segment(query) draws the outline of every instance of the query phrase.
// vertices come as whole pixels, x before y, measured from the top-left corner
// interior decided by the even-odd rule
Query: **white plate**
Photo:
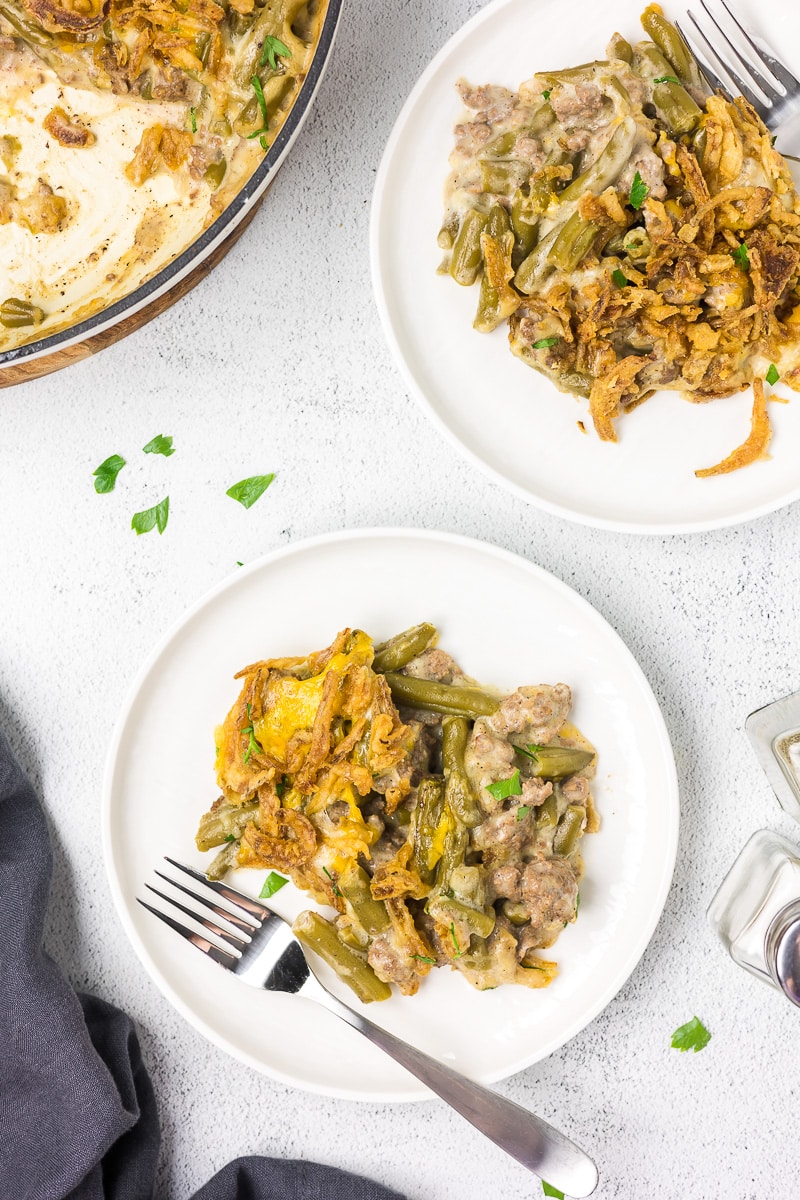
[[[410,390],[443,433],[484,470],[518,494],[549,511],[592,526],[642,533],[674,533],[713,528],[751,519],[800,497],[800,396],[789,405],[769,405],[773,425],[772,458],[726,476],[697,480],[693,470],[717,463],[744,440],[750,429],[751,392],[706,404],[693,404],[664,391],[618,422],[619,444],[601,443],[591,429],[586,402],[562,393],[510,353],[504,327],[484,336],[472,330],[478,288],[460,288],[448,277],[435,274],[442,255],[436,244],[454,127],[462,108],[453,84],[462,75],[476,84],[491,82],[514,88],[537,71],[568,66],[602,57],[609,37],[616,29],[633,41],[644,37],[638,19],[645,1],[547,0],[495,0],[459,31],[438,54],[414,88],[392,132],[376,179],[371,222],[372,273],[378,306],[389,344]],[[800,72],[800,9],[785,3],[741,0],[736,9]],[[576,426],[582,418],[589,432],[583,436]]]
[[[140,674],[121,717],[109,756],[103,803],[104,848],[110,883],[123,924],[143,964],[165,995],[194,1026],[219,1046],[267,1074],[308,1089],[341,1097],[392,1101],[424,1098],[425,1088],[333,1016],[296,997],[266,994],[238,982],[182,941],[135,902],[162,854],[200,865],[209,859],[195,852],[193,838],[198,818],[214,798],[214,731],[240,691],[233,672],[254,659],[321,648],[345,625],[359,626],[381,639],[424,618],[438,624],[442,643],[475,678],[510,689],[524,683],[567,681],[575,691],[574,720],[600,750],[596,797],[603,824],[601,832],[587,839],[579,921],[565,930],[554,949],[561,973],[548,990],[509,987],[479,994],[454,972],[435,971],[414,998],[395,997],[368,1010],[371,1019],[478,1080],[493,1081],[520,1070],[560,1047],[604,1008],[629,976],[650,939],[667,895],[676,853],[679,807],[671,747],[657,704],[639,667],[614,631],[583,599],[539,568],[498,548],[449,535],[398,530],[344,533],[299,543],[243,569],[196,605],[158,647]],[[308,902],[289,885],[276,896],[276,908],[293,914]],[[266,872],[238,871],[237,884],[257,894]]]

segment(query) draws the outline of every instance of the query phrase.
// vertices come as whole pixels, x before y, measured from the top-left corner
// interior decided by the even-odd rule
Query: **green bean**
[[[542,828],[551,828],[556,826],[558,821],[558,807],[556,795],[551,793],[542,804],[536,808],[536,823],[537,829]]]
[[[452,249],[458,232],[459,223],[457,214],[450,212],[444,222],[437,237],[437,243],[440,248],[447,250]]]
[[[581,834],[586,820],[586,810],[583,806],[569,805],[561,817],[554,834],[553,843],[553,852],[565,857],[572,853]]]
[[[390,927],[390,920],[384,903],[373,898],[371,893],[369,877],[364,869],[357,865],[353,865],[344,873],[339,876],[337,883],[340,890],[362,928],[372,937],[384,932]]]
[[[11,135],[0,136],[0,158],[2,158],[9,169],[13,168],[22,149],[22,145],[19,139]]]
[[[485,232],[495,240],[500,241],[506,234],[511,232],[511,224],[509,216],[504,206],[499,203],[494,203],[490,210],[487,224]]]
[[[594,383],[594,378],[586,373],[572,369],[554,372],[560,386],[573,394],[588,398]]]
[[[664,17],[659,4],[649,4],[641,17],[641,23],[646,32],[666,57],[679,77],[685,80],[694,82],[694,61],[678,30]]]
[[[500,699],[479,688],[460,685],[450,685],[430,680],[419,679],[411,676],[388,672],[385,676],[395,702],[404,706],[450,715],[457,715],[473,718],[490,715],[499,709]]]
[[[451,878],[456,870],[463,866],[469,843],[468,831],[460,822],[454,821],[454,827],[449,830],[445,837],[442,855],[437,867],[435,891],[438,894],[446,893],[451,887]]]
[[[510,195],[526,181],[530,172],[530,165],[518,160],[489,158],[480,160],[481,184],[483,191],[494,194]]]
[[[206,869],[206,879],[210,879],[215,884],[219,879],[224,879],[228,872],[236,863],[236,857],[239,852],[239,842],[237,838],[236,840],[225,845],[212,859]]]
[[[258,811],[258,801],[254,800],[249,804],[220,804],[218,808],[212,808],[200,818],[200,824],[194,839],[198,850],[205,851],[221,845],[231,837],[240,837]]]
[[[537,72],[536,80],[544,80],[547,85],[567,84],[596,81],[598,70],[610,68],[611,64],[608,60],[599,60],[592,62],[552,72]]]
[[[437,856],[435,844],[443,821],[446,817],[443,780],[428,777],[422,780],[419,786],[417,796],[417,804],[414,815],[413,846],[412,863],[423,882],[430,885],[434,877],[434,869],[441,856],[441,851]]]
[[[388,671],[398,671],[430,646],[437,637],[437,629],[429,623],[421,623],[402,632],[376,647],[372,667],[376,673],[382,674]]]
[[[622,236],[622,248],[632,261],[641,261],[647,258],[651,251],[651,243],[646,228],[637,226],[626,231]]]
[[[268,0],[248,29],[246,45],[237,52],[234,80],[244,91],[250,87],[250,81],[259,68],[264,40],[268,35],[283,38],[285,0]]]
[[[517,269],[514,279],[514,284],[517,290],[529,295],[535,291],[543,277],[552,271],[552,266],[549,262],[548,255],[560,232],[563,224],[556,226],[543,237]]]
[[[341,941],[333,925],[313,911],[303,911],[299,915],[291,928],[300,941],[324,960],[355,993],[363,1003],[388,999],[391,995],[391,988],[379,979],[365,959]]]
[[[528,199],[522,189],[518,189],[512,200],[510,217],[512,229],[515,236],[516,248],[523,259],[533,250],[536,243],[538,226],[538,216],[531,213],[528,204]]]
[[[707,133],[705,127],[701,126],[695,133],[692,142],[693,153],[697,159],[700,166],[702,167],[703,160],[707,142]]]
[[[590,764],[594,756],[593,752],[561,746],[541,746],[532,751],[516,749],[530,758],[530,774],[538,778],[553,780],[562,779],[574,774]]]
[[[223,158],[216,162],[213,162],[209,165],[204,174],[204,179],[213,192],[219,187],[223,180],[227,169],[227,160]]]
[[[679,135],[688,133],[695,129],[702,115],[702,111],[682,85],[669,81],[656,84],[653,88],[653,102],[660,117],[672,134]]]
[[[633,60],[633,51],[629,42],[618,33],[614,33],[609,44],[609,48],[613,58],[624,62],[630,65]]]
[[[471,786],[466,773],[464,757],[469,735],[469,728],[467,720],[461,716],[444,717],[442,724],[442,758],[446,800],[454,814],[467,828],[473,828],[482,822],[483,817],[475,801]]]
[[[567,186],[558,198],[559,205],[571,204],[587,193],[599,194],[616,181],[628,162],[637,134],[636,121],[630,116],[626,116],[616,127],[611,137],[598,158],[585,172]]]
[[[474,908],[458,900],[442,896],[438,898],[429,906],[431,915],[446,924],[457,921],[466,925],[470,932],[480,938],[488,938],[493,931],[496,921],[494,910],[490,906],[485,911]]]
[[[45,317],[44,311],[26,300],[10,297],[0,305],[0,324],[7,328],[22,328],[41,324]]]
[[[508,155],[515,145],[517,135],[512,130],[499,136],[486,146],[485,152],[488,156],[495,157],[502,157]]]
[[[487,223],[488,216],[472,208],[464,217],[453,247],[449,270],[453,279],[463,286],[471,286],[475,281],[482,264],[482,256],[480,237]]]
[[[599,226],[592,222],[584,220],[576,210],[559,232],[548,253],[548,261],[554,266],[568,272],[573,271],[589,252],[599,231]]]
[[[507,919],[515,926],[522,926],[530,921],[530,914],[525,905],[507,900],[502,903],[502,910]]]
[[[507,287],[505,277],[498,286],[491,278],[492,273],[487,262],[481,277],[479,300],[473,327],[481,332],[491,332],[518,307],[519,299],[512,289]],[[496,203],[491,208],[486,229],[482,239],[482,246],[486,260],[486,235],[497,246],[499,254],[504,262],[513,255],[514,241],[509,215],[503,205]]]
[[[643,42],[636,45],[635,52],[634,69],[640,76],[648,81],[672,74],[674,69],[671,64],[653,42]]]

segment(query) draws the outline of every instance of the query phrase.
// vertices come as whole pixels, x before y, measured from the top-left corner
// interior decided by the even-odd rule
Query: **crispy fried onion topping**
[[[784,158],[774,150],[768,130],[751,106],[740,97],[734,104],[716,95],[706,102],[702,153],[694,153],[690,139],[670,144],[667,199],[645,198],[640,217],[622,204],[616,190],[582,197],[578,212],[600,230],[589,253],[574,272],[551,271],[529,297],[523,297],[509,321],[512,350],[564,389],[588,396],[593,425],[601,440],[617,441],[617,420],[660,388],[672,388],[696,403],[732,395],[756,383],[751,435],[722,464],[695,472],[701,478],[733,471],[764,456],[769,440],[769,419],[756,375],[764,361],[777,363],[784,379],[794,388],[799,385],[798,320],[800,313],[800,201]],[[504,279],[494,266],[496,285]],[[607,253],[612,238],[618,251]]]

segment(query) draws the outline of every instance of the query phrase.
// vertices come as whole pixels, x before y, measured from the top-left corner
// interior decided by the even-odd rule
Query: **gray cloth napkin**
[[[46,821],[36,796],[0,732],[0,1128],[0,1200],[149,1200],[153,1193],[160,1138],[159,1121],[153,1088],[143,1062],[134,1025],[127,1015],[93,996],[75,994],[54,962],[42,950],[42,929],[51,880],[52,858]],[[397,1195],[367,1180],[309,1162],[247,1157],[232,1162],[197,1192],[194,1200],[403,1200]]]

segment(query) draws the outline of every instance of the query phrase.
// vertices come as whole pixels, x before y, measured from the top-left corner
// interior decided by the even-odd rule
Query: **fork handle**
[[[315,996],[331,1011],[381,1049],[415,1076],[488,1138],[536,1175],[567,1195],[580,1198],[589,1196],[598,1184],[598,1173],[594,1163],[579,1147],[543,1120],[515,1103],[465,1077],[374,1024],[329,993],[324,998]]]

